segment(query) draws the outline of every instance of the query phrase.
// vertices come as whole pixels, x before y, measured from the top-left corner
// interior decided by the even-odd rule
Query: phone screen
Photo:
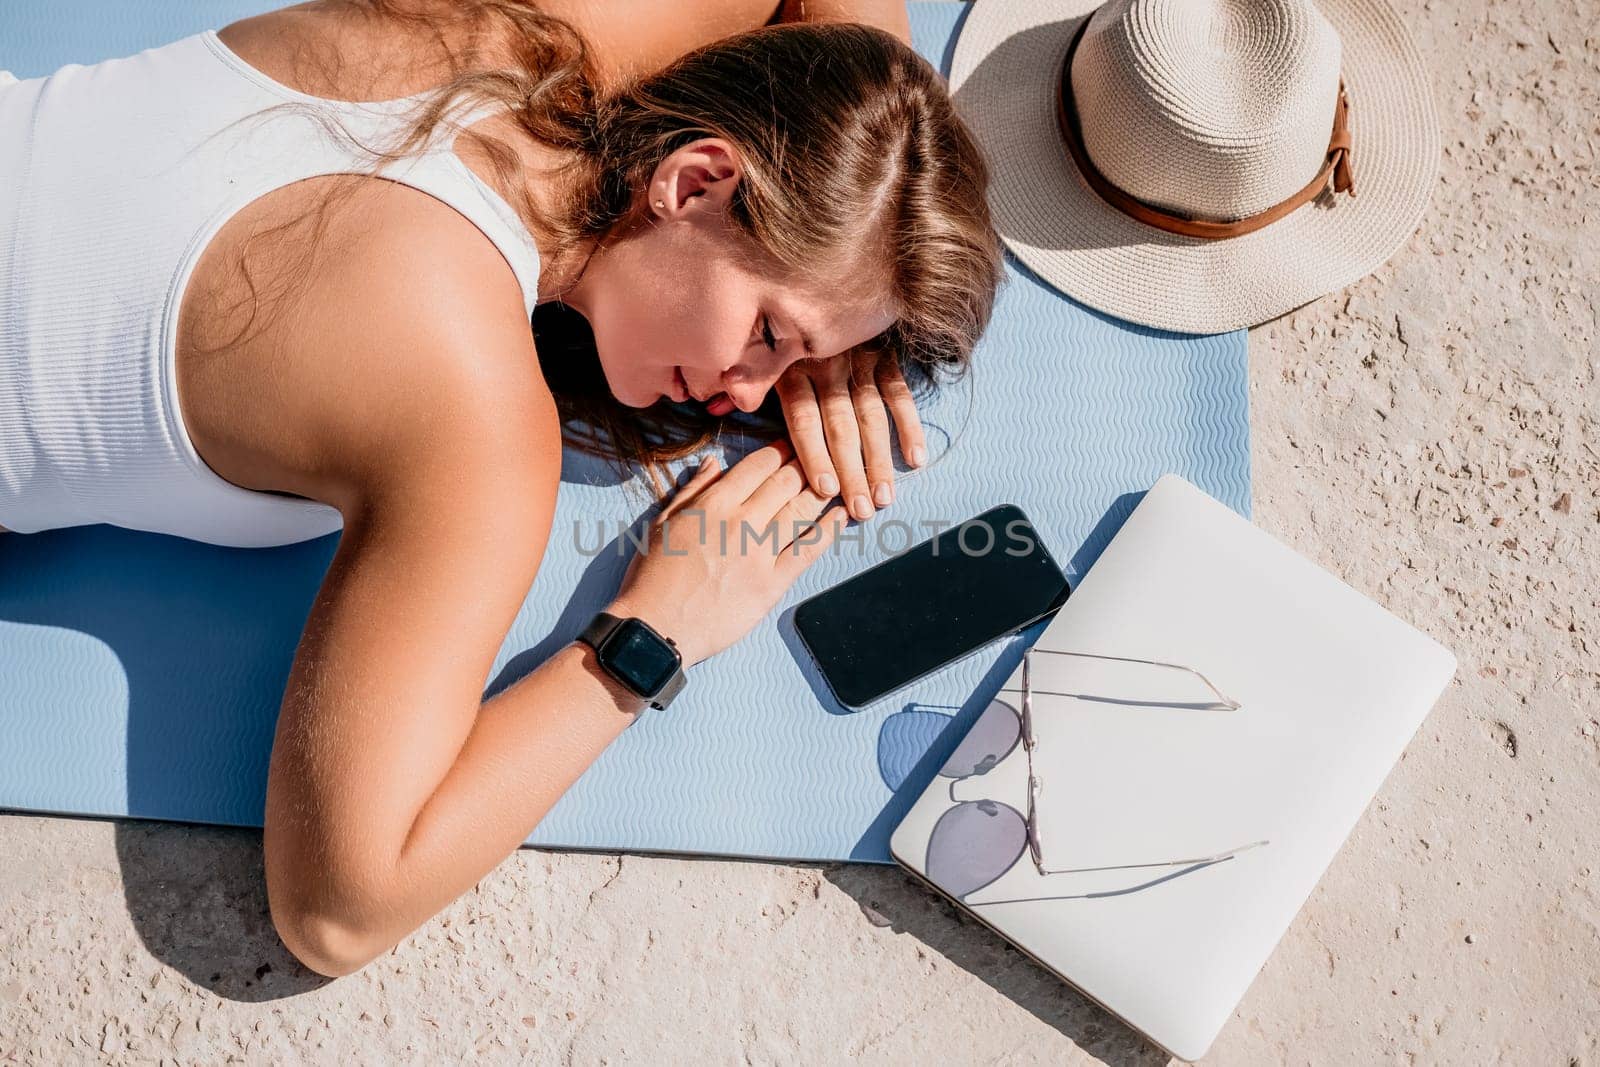
[[[1019,507],[1003,504],[946,530],[797,605],[795,627],[836,697],[846,706],[859,707],[1059,608],[1069,593],[1068,581]]]

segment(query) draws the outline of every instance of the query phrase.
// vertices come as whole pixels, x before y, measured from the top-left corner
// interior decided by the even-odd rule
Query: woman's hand
[[[893,416],[904,456],[914,468],[926,463],[926,444],[915,404],[893,355],[878,350],[863,348],[828,359],[796,361],[778,380],[776,386],[794,446],[810,484],[826,499],[839,493],[853,518],[865,519],[893,501],[894,470],[890,451],[889,414]]]
[[[714,456],[707,458],[649,526],[647,544],[630,563],[617,598],[607,609],[616,615],[636,615],[676,643],[686,669],[736,642],[770,611],[797,576],[829,547],[846,517],[843,508],[833,507],[818,521],[828,498],[806,489],[804,475],[789,443],[781,440],[752,452],[724,473]]]

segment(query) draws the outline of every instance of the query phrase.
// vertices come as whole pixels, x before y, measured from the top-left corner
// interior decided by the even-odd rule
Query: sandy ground
[[[1461,670],[1213,1048],[1212,1063],[1600,1064],[1600,609],[1600,383],[1596,383],[1600,19],[1591,0],[1402,0],[1433,69],[1446,149],[1433,205],[1418,236],[1379,274],[1252,333],[1251,352],[1256,520],[1455,650]],[[471,1055],[505,1061],[1159,1063],[1163,1056],[1003,943],[891,870],[521,851],[395,951],[354,976],[330,983],[295,965],[267,921],[258,832],[13,816],[0,818],[0,1062],[440,1061]]]

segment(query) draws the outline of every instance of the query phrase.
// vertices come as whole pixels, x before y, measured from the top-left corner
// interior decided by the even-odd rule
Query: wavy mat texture
[[[1010,500],[1030,514],[1051,552],[1076,576],[1086,569],[1147,486],[1174,470],[1246,515],[1250,497],[1245,334],[1187,337],[1127,326],[1080,307],[1013,267],[972,376],[923,405],[936,464],[900,480],[896,502],[805,573],[774,614],[741,643],[693,671],[687,692],[665,713],[647,713],[602,755],[528,838],[529,845],[888,863],[889,832],[1044,623],[985,649],[859,712],[836,706],[793,635],[792,605],[948,524]],[[298,635],[339,535],[284,548],[237,551],[101,525],[26,536],[0,534],[0,806],[43,812],[260,826],[274,720]],[[570,639],[612,592],[625,566],[616,531],[647,513],[637,483],[614,484],[597,465],[569,453],[548,555],[494,666],[489,692],[505,687]],[[61,65],[130,53],[279,4],[234,0],[9,0],[0,7],[0,66],[30,78]],[[964,8],[961,4],[911,4],[918,47],[935,62],[943,59]]]

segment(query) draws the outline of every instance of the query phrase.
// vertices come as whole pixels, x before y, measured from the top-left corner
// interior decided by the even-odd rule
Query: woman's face
[[[785,279],[771,264],[754,260],[724,212],[740,175],[737,159],[727,142],[709,137],[676,150],[658,166],[650,184],[647,221],[626,236],[598,249],[563,301],[586,316],[594,335],[599,360],[612,394],[625,405],[644,408],[662,399],[707,401],[711,414],[755,410],[786,368],[799,359],[834,357],[881,334],[896,320],[881,266],[864,249],[854,269],[842,270],[835,286]]]

